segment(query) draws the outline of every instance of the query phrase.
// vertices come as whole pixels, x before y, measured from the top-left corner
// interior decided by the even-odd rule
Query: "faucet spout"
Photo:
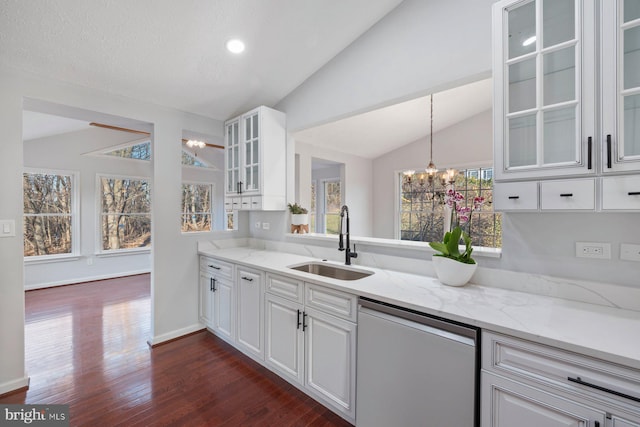
[[[345,251],[345,265],[351,265],[351,258],[356,258],[358,254],[355,251],[355,244],[352,252],[350,246],[350,235],[349,212],[347,205],[343,205],[340,212],[339,235],[339,251]],[[346,236],[346,248],[343,238],[343,236]],[[343,224],[344,223],[345,227],[343,230]]]

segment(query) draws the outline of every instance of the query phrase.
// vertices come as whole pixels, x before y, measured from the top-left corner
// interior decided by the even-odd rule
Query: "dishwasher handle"
[[[454,323],[434,317],[376,301],[367,299],[361,297],[359,303],[358,311],[382,318],[429,333],[460,342],[468,345],[475,346],[477,342],[478,330],[475,328]]]

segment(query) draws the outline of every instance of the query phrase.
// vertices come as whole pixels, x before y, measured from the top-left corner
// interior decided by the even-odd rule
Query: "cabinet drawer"
[[[232,197],[227,197],[225,198],[224,207],[225,211],[229,211],[234,210],[233,199]]]
[[[595,179],[582,179],[580,180],[563,180],[542,182],[540,185],[541,201],[541,210],[595,210]]]
[[[345,293],[318,285],[306,283],[305,304],[306,306],[315,308],[324,312],[355,322],[357,315],[357,296]]]
[[[500,211],[538,210],[538,186],[537,182],[518,182],[514,183],[494,183],[493,198],[494,210]]]
[[[521,377],[562,389],[596,396],[602,399],[614,400],[638,408],[638,402],[615,393],[620,393],[640,399],[640,371],[609,363],[559,349],[519,339],[484,331],[482,342],[482,361],[483,369],[505,375]],[[597,389],[598,386],[607,390]]]
[[[200,256],[200,269],[214,274],[218,278],[222,278],[233,279],[233,265],[229,263],[204,256]]]
[[[606,177],[602,179],[602,210],[640,210],[640,176],[623,176],[621,177]]]
[[[302,281],[282,276],[275,275],[268,273],[266,280],[266,291],[270,293],[302,304],[304,297],[304,285]]]

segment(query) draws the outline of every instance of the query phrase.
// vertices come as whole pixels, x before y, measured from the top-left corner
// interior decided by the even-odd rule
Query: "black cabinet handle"
[[[302,323],[301,322],[300,315],[301,317],[301,312],[298,308],[297,313],[297,329],[299,330]]]
[[[611,161],[612,155],[612,149],[611,134],[606,135],[607,153],[607,168],[611,169],[612,165],[612,159]]]
[[[515,200],[519,199],[519,196],[508,196],[508,199],[513,200]]]
[[[306,319],[308,315],[307,316],[306,312],[302,314],[304,315],[303,316],[302,331],[304,332],[306,330],[307,326]]]
[[[592,170],[592,151],[593,141],[591,136],[589,136],[587,140],[587,151],[588,149],[587,158],[587,164],[588,170]]]
[[[216,279],[212,277],[210,279],[210,291],[215,292],[217,290],[215,285],[216,283]]]
[[[561,192],[560,197],[573,197],[573,193],[562,193]]]
[[[255,279],[252,278],[243,276],[241,278],[244,280],[251,282]]]
[[[600,425],[599,421],[595,421],[594,423],[594,427],[600,427]]]
[[[600,386],[587,382],[583,381],[580,377],[573,378],[568,376],[567,380],[571,382],[577,383],[584,386],[592,388],[621,397],[632,400],[636,402],[640,402],[640,398]]]
[[[220,270],[221,268],[222,267],[218,267],[213,265],[208,265],[208,267],[213,268],[217,270]]]
[[[635,191],[633,192],[628,192],[628,194],[629,196],[633,196],[640,195],[640,191]]]

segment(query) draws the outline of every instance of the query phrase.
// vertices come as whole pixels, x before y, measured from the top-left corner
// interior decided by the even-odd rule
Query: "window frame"
[[[86,155],[98,157],[105,158],[128,161],[140,162],[153,163],[153,142],[151,136],[143,138],[108,147],[87,153]],[[149,159],[141,159],[117,156],[109,154],[108,153],[120,150],[131,147],[137,145],[143,144],[144,143],[150,143]]]
[[[26,215],[24,212],[24,199],[23,201],[23,213],[22,217],[23,237],[23,259],[25,264],[31,264],[53,262],[79,259],[81,252],[81,239],[80,232],[81,228],[80,205],[80,172],[76,170],[69,170],[25,167],[22,174],[70,176],[71,180],[72,191],[71,192],[71,210],[70,214],[71,222],[71,252],[63,254],[54,254],[30,256],[24,256],[24,228]],[[24,188],[22,194],[24,198]]]
[[[153,243],[153,228],[151,224],[151,244],[145,247],[117,249],[103,249],[102,220],[103,216],[102,207],[102,191],[101,178],[116,179],[124,179],[146,181],[149,188],[149,194],[150,200],[153,196],[151,178],[142,176],[118,174],[97,173],[95,183],[96,222],[95,231],[96,238],[95,241],[95,255],[100,257],[103,256],[116,256],[130,254],[150,253]],[[148,214],[152,225],[153,218],[151,202]],[[141,161],[136,159],[127,159],[132,160]]]
[[[181,181],[181,196],[183,189],[182,187],[186,185],[193,185],[210,186],[209,213],[211,218],[210,223],[210,230],[205,230],[183,231],[180,225],[180,232],[185,235],[191,235],[199,233],[212,233],[215,229],[215,222],[216,218],[213,206],[214,203],[216,187],[214,182],[210,182],[194,181],[189,180],[187,181]],[[181,206],[180,214],[180,224],[182,224],[184,213],[184,206]],[[200,211],[198,214],[202,214]]]

